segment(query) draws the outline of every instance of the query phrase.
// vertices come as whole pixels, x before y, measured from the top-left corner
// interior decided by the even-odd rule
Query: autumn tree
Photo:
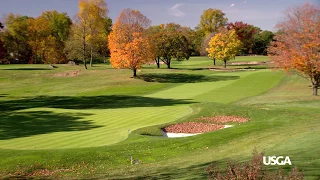
[[[53,53],[49,53],[53,56],[49,59],[51,63],[62,63],[66,61],[66,56],[64,52],[65,45],[70,33],[72,22],[69,16],[65,13],[58,13],[58,12],[54,10],[55,11],[47,11],[43,13],[42,13],[41,17],[48,21],[49,23],[49,27],[51,31],[50,35],[54,38],[50,38],[54,41],[52,42],[51,43],[50,50],[55,52]]]
[[[4,59],[6,55],[6,49],[4,48],[4,44],[2,38],[2,31],[1,31],[4,27],[0,21],[0,62],[2,58],[3,59]]]
[[[203,40],[205,36],[205,33],[203,31],[196,29],[191,32],[191,36],[193,37],[191,42],[192,48],[191,56],[192,55],[198,56],[203,55],[202,52],[202,46]]]
[[[193,50],[193,43],[196,34],[188,27],[184,27],[178,24],[174,23],[169,23],[167,24],[162,24],[157,26],[153,26],[148,29],[148,32],[151,37],[152,42],[151,43],[154,50],[156,54],[155,61],[159,69],[160,67],[160,61],[167,65],[168,68],[171,68],[171,59],[181,60],[185,60],[184,59],[188,60]]]
[[[289,9],[285,11],[285,19],[277,24],[277,28],[281,31],[275,37],[275,41],[271,43],[271,45],[268,50],[269,55],[277,68],[283,69],[287,71],[291,70],[297,72],[303,76],[309,79],[312,85],[313,91],[314,96],[318,95],[318,91],[320,80],[320,9],[317,7],[308,3]]]
[[[70,37],[67,43],[68,47],[65,48],[66,53],[70,58],[70,54],[78,54],[79,48],[81,52],[82,57],[81,57],[84,64],[85,69],[87,69],[87,55],[89,49],[90,59],[90,65],[92,66],[94,48],[96,44],[95,43],[102,41],[106,41],[106,37],[107,37],[105,25],[108,11],[107,6],[104,0],[79,0],[79,11],[77,15],[74,20],[72,28]],[[81,48],[76,44],[81,43]]]
[[[142,64],[154,60],[154,55],[151,46],[150,41],[147,37],[146,30],[150,27],[151,21],[137,10],[124,9],[119,16],[116,21],[108,38],[108,42],[111,54],[110,62],[111,62],[113,68],[125,68],[133,70],[133,77],[137,76],[137,69],[141,68]]]
[[[213,9],[211,8],[204,11],[200,18],[200,23],[197,28],[201,30],[207,35],[211,33],[215,33],[219,31],[219,29],[226,26],[228,20],[229,19],[225,17],[225,13],[218,9]]]
[[[203,39],[201,44],[200,53],[202,56],[208,56],[208,52],[207,50],[209,47],[209,43],[212,38],[213,37],[214,37],[216,33],[211,33],[207,35],[203,38]],[[213,58],[214,65],[216,65],[216,60],[217,59]]]
[[[31,59],[32,53],[31,49],[28,43],[29,36],[28,35],[28,28],[29,24],[28,21],[29,17],[25,16],[15,15],[11,13],[6,17],[5,22],[6,27],[2,35],[2,40],[5,48],[10,56],[8,58],[16,63],[27,63]]]
[[[70,34],[70,26],[72,25],[72,21],[69,16],[65,13],[60,13],[55,10],[51,11],[49,11],[43,12],[41,16],[45,19],[49,20],[49,23],[52,30],[52,34],[57,40],[61,42],[65,42]]]
[[[55,37],[53,37],[51,33],[52,31],[49,24],[50,22],[46,19],[42,17],[37,17],[39,18],[32,18],[28,19],[29,26],[28,27],[28,34],[29,36],[28,43],[32,49],[32,63],[36,64],[37,63],[44,62],[48,62],[50,58],[57,55],[50,53],[55,53],[55,51],[51,49],[54,45]]]
[[[64,13],[59,13],[56,11],[49,11],[42,13],[42,15],[36,18],[29,18],[28,23],[29,21],[28,31],[29,39],[28,44],[32,47],[33,53],[33,59],[32,57],[34,63],[62,63],[66,61],[66,57],[63,50],[65,45],[65,42],[68,37],[70,29],[71,23],[71,19]]]
[[[207,49],[209,57],[214,59],[221,60],[224,62],[224,68],[226,68],[226,65],[227,61],[235,57],[237,53],[238,53],[241,46],[241,43],[236,34],[236,30],[224,30],[212,37],[209,43],[209,48]]]
[[[189,54],[189,46],[187,38],[182,34],[178,32],[167,32],[163,31],[165,32],[160,32],[153,35],[152,38],[153,46],[155,49],[155,55],[156,53],[155,60],[158,67],[159,69],[160,67],[160,61],[164,62],[164,64],[166,64],[168,68],[171,68],[171,60],[174,59],[180,60],[183,59],[189,59],[190,55]]]
[[[233,29],[235,30],[238,37],[242,44],[242,45],[241,49],[242,53],[247,54],[252,53],[252,49],[254,44],[254,39],[255,35],[259,33],[260,31],[259,29],[252,25],[245,23],[241,22],[243,21],[238,22],[239,21],[232,23],[232,22],[227,24],[227,28],[228,30]]]

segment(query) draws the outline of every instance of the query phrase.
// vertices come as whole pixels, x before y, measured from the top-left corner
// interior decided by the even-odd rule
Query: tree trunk
[[[318,96],[318,86],[317,85],[313,85],[313,96]]]
[[[84,64],[84,68],[87,70],[86,60],[85,59],[83,60]]]
[[[83,36],[83,56],[84,68],[87,69],[86,62],[86,45],[85,36]]]
[[[93,53],[92,46],[90,47],[91,49],[90,48],[91,52],[90,50],[91,55],[90,62],[90,67],[92,67],[93,59]]]
[[[213,62],[214,60],[214,67],[216,64],[216,59],[214,57]]]
[[[136,77],[137,75],[137,69],[133,69],[133,77]]]
[[[228,61],[224,60],[224,68],[226,68],[226,62]]]
[[[155,60],[157,65],[157,68],[160,68],[160,58],[156,58]]]
[[[170,60],[167,65],[168,69],[171,69],[171,65]]]

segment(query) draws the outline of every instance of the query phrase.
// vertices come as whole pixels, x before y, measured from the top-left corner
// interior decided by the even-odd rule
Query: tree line
[[[103,58],[109,56],[107,42],[107,38],[112,26],[112,20],[107,16],[108,10],[107,5],[104,0],[79,0],[79,13],[72,19],[65,13],[60,13],[55,10],[43,12],[39,17],[32,17],[10,14],[5,19],[1,24],[0,39],[0,59],[3,63],[7,62],[14,63],[31,63],[29,64],[44,63],[52,64],[59,63],[65,63],[69,60],[82,60],[85,65],[88,59],[91,65],[94,57]]]
[[[0,25],[0,59],[2,63],[48,63],[52,64],[57,63],[65,63],[71,60],[81,60],[86,68],[89,61],[92,67],[93,59],[104,59],[110,56],[110,48],[108,45],[108,37],[112,30],[113,26],[111,18],[108,15],[108,11],[107,3],[103,0],[79,0],[79,10],[76,16],[72,19],[65,13],[60,13],[56,11],[48,11],[44,12],[38,17],[32,17],[10,14],[5,19]],[[174,23],[163,24],[151,26],[151,21],[146,28],[148,36],[152,37],[156,51],[157,59],[156,57],[155,62],[159,67],[162,61],[170,69],[171,59],[175,59],[180,60],[189,59],[190,56],[207,55],[208,41],[221,27],[234,28],[242,44],[240,54],[262,54],[266,55],[266,49],[272,39],[274,34],[269,31],[263,31],[259,28],[242,22],[229,23],[223,12],[217,9],[209,9],[204,11],[198,26],[194,29]]]

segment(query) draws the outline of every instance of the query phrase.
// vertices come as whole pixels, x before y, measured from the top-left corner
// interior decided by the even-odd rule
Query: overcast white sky
[[[193,28],[199,24],[200,16],[205,9],[212,8],[221,9],[226,15],[230,22],[241,21],[257,26],[264,30],[274,30],[273,28],[280,19],[284,10],[291,6],[302,4],[307,1],[313,4],[320,5],[320,0],[106,0],[109,8],[109,16],[115,21],[122,9],[127,8],[135,9],[140,11],[151,20],[153,25],[157,25],[163,23],[175,22],[176,23]],[[57,10],[60,12],[67,12],[70,17],[72,17],[78,12],[78,0],[0,0],[0,15],[4,15],[10,13],[32,16],[35,17],[40,15],[42,11],[51,10]]]

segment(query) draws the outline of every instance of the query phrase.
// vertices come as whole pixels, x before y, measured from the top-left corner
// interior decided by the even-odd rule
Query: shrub
[[[214,164],[210,164],[206,169],[206,171],[208,174],[208,179],[221,180],[227,180],[225,179],[232,180],[302,180],[304,177],[303,173],[301,172],[296,168],[292,169],[288,176],[285,176],[283,172],[279,170],[275,172],[270,172],[267,170],[263,168],[262,157],[263,159],[263,153],[259,153],[255,150],[254,149],[252,161],[241,164],[229,163],[228,162],[226,169],[221,170],[217,168]]]

